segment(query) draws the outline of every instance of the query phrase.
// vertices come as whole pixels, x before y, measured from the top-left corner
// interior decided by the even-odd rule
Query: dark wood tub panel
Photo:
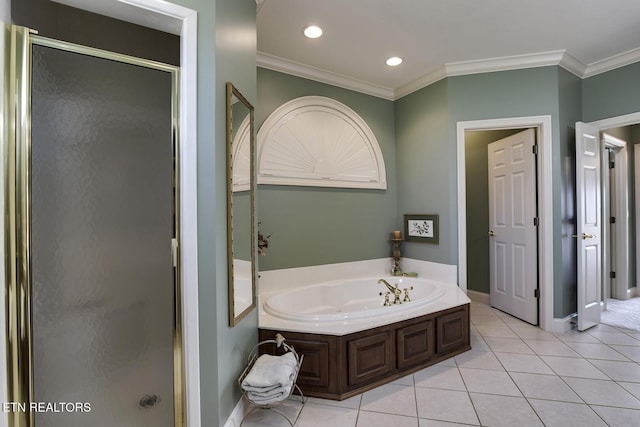
[[[387,383],[466,351],[470,349],[469,314],[469,304],[421,316],[408,320],[340,336],[267,329],[259,329],[259,341],[271,339],[279,332],[285,337],[288,344],[293,346],[299,354],[304,354],[304,361],[297,382],[305,394],[309,396],[337,400],[342,400]],[[261,346],[264,353],[277,354],[275,346]]]

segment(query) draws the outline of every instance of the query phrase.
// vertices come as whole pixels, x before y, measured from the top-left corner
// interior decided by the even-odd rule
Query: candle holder
[[[402,270],[400,266],[400,256],[401,258],[400,243],[404,240],[401,238],[392,238],[391,240],[393,244],[393,250],[392,254],[394,259],[392,270],[392,276],[402,276]]]

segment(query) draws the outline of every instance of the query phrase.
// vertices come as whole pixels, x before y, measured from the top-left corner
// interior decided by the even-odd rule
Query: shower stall
[[[12,427],[149,426],[168,427],[185,425],[184,406],[179,268],[178,97],[178,67],[41,37],[24,27],[6,26],[6,40],[3,154],[4,158],[5,274],[7,305],[7,349],[9,417]]]

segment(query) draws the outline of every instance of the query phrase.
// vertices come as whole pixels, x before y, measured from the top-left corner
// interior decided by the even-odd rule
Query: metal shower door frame
[[[176,427],[186,427],[185,407],[182,319],[179,243],[180,235],[179,131],[179,67],[145,59],[38,36],[33,29],[6,24],[5,29],[5,57],[3,110],[4,114],[2,126],[4,174],[4,234],[5,264],[7,389],[8,402],[20,402],[28,404],[33,401],[33,379],[31,305],[31,104],[32,46],[37,45],[93,57],[114,61],[171,73],[172,93],[171,97],[173,172],[173,238],[170,246],[173,252],[174,302],[173,337],[174,423]],[[34,427],[33,413],[26,411],[8,412],[10,427]]]

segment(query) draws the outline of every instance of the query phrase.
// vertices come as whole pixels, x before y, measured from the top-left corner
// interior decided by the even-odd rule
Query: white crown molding
[[[585,64],[578,60],[567,52],[565,51],[561,58],[558,65],[580,78],[584,78],[584,74],[588,68]]]
[[[581,78],[586,66],[563,50],[554,51],[531,54],[492,58],[480,60],[465,61],[448,63],[442,67],[416,80],[398,88],[394,92],[394,99],[398,99],[420,89],[447,77],[467,75],[500,71],[559,65]]]
[[[560,66],[578,77],[582,79],[635,63],[640,61],[640,47],[612,57],[586,65],[564,50],[560,50],[530,54],[448,63],[437,69],[411,82],[395,89],[385,88],[339,74],[259,52],[258,57],[258,66],[341,87],[389,100],[396,100],[447,77],[549,66]]]
[[[277,71],[344,88],[385,99],[394,100],[394,93],[392,89],[372,84],[343,75],[326,70],[310,66],[261,52],[257,52],[257,65],[260,67]]]
[[[581,78],[586,78],[628,65],[638,62],[640,62],[640,47],[622,53],[590,64]]]
[[[500,57],[477,60],[447,63],[445,66],[447,77],[501,71],[547,66],[558,65],[564,55],[565,51],[553,51],[539,53],[504,57]]]
[[[439,68],[409,83],[398,88],[394,92],[394,100],[401,98],[447,77],[446,65]]]

